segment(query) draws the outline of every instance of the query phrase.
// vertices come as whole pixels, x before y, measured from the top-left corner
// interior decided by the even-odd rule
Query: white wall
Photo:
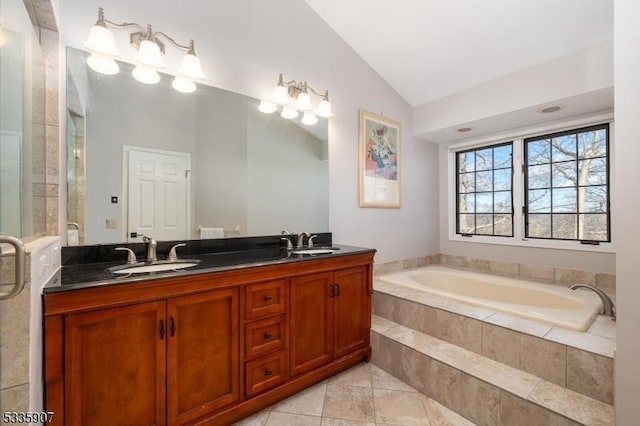
[[[638,118],[640,114],[640,28],[637,21],[640,16],[640,3],[636,0],[615,0],[614,5],[614,39],[616,133],[617,142],[615,157],[617,191],[619,196],[613,207],[618,211],[616,225],[620,230],[616,244],[618,249],[616,260],[617,286],[617,343],[615,363],[615,392],[616,424],[620,426],[637,425],[640,418],[640,404],[638,404],[640,392],[640,330],[640,284],[638,271],[640,232],[637,219],[640,206],[637,175],[640,156],[640,145],[638,141]]]
[[[503,115],[530,107],[589,93],[596,93],[613,86],[613,49],[611,40],[568,55],[554,59],[441,99],[416,107],[414,111],[413,134],[424,135],[453,126]],[[504,119],[502,123],[504,130],[520,126],[511,124]]]
[[[175,2],[146,0],[138,1],[112,0],[106,7],[106,18],[116,21],[137,21],[148,23],[180,40],[196,39],[196,49],[211,84],[222,88],[256,97],[267,97],[281,72],[289,79],[305,80],[319,90],[329,89],[334,112],[329,131],[330,209],[330,227],[336,242],[378,248],[377,262],[428,255],[438,251],[437,194],[437,147],[411,136],[412,108],[318,17],[307,4],[299,0],[282,0],[271,2],[256,0],[233,2],[219,0],[198,2],[187,7]],[[403,127],[402,182],[403,209],[362,209],[358,207],[357,180],[357,132],[359,107],[386,115],[401,122]],[[96,19],[97,7],[104,3],[95,0],[69,0],[60,3],[59,19],[62,45],[81,46],[88,34],[89,27]],[[170,47],[167,63],[176,65],[180,58]],[[117,36],[122,51],[126,50],[126,32],[119,32]]]

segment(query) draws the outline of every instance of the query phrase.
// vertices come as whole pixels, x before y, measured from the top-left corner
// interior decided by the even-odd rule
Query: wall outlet
[[[116,219],[106,219],[106,228],[109,229],[117,229],[118,226],[117,221]]]

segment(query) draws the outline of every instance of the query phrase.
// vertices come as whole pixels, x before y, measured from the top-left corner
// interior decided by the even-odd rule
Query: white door
[[[190,162],[190,154],[162,152],[132,149],[128,151],[128,230],[127,235],[130,242],[140,241],[143,234],[152,237],[157,240],[183,240],[188,238],[188,230],[190,210],[188,203],[190,187],[190,182],[187,176]]]

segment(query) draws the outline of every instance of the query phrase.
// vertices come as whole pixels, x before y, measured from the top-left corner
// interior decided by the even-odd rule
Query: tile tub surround
[[[440,264],[459,269],[470,270],[526,280],[536,282],[561,285],[567,287],[576,283],[583,283],[595,286],[607,292],[610,296],[615,294],[616,278],[614,274],[602,273],[559,268],[551,266],[497,261],[444,254],[435,254],[430,256],[378,263],[374,267],[374,275],[382,275],[403,270],[436,264]]]
[[[472,426],[472,423],[388,373],[372,364],[362,363],[267,408],[235,424],[239,426],[262,426],[293,425],[300,426],[309,425],[336,426],[359,425],[367,426],[384,425],[449,425]]]
[[[615,328],[606,326],[611,322],[608,318],[599,316],[586,333],[574,332],[545,324],[431,295],[374,280],[373,314],[512,367],[535,375],[550,382],[586,395],[609,404],[613,404],[613,351],[615,344]]]
[[[403,381],[412,383],[420,391],[451,410],[480,425],[536,425],[578,424],[595,425],[614,425],[614,415],[612,406],[547,381],[539,377],[506,365],[420,332],[379,317],[374,316],[372,327],[373,364]],[[414,376],[417,367],[422,373],[417,380]]]

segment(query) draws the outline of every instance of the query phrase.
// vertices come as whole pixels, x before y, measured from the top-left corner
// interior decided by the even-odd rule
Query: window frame
[[[609,159],[615,159],[615,124],[612,111],[600,114],[522,129],[464,141],[442,147],[444,157],[440,157],[445,161],[446,173],[446,194],[441,199],[447,201],[446,210],[446,218],[443,223],[448,241],[453,242],[476,243],[509,246],[609,253],[615,253],[615,244],[617,229],[615,225],[615,209],[610,208],[615,205],[615,165],[609,161],[608,167],[610,217],[609,228],[610,242],[601,242],[597,245],[583,244],[576,240],[553,240],[549,239],[525,238],[525,228],[523,211],[524,201],[524,177],[521,171],[524,164],[524,139],[553,133],[557,133],[596,125],[609,124],[609,140],[608,153]],[[512,185],[513,207],[513,237],[496,238],[491,236],[477,235],[464,236],[456,233],[457,210],[456,163],[456,152],[474,148],[504,143],[513,141],[512,159],[514,172]]]
[[[610,152],[610,123],[606,122],[589,126],[524,138],[522,146],[523,152],[523,161],[522,161],[524,177],[523,188],[523,198],[524,238],[528,239],[560,241],[574,241],[584,244],[590,244],[591,241],[597,241],[598,244],[606,243],[610,243],[612,239],[611,232],[611,187],[610,164],[611,157]],[[553,238],[553,215],[558,213],[553,213],[553,189],[562,188],[553,186],[552,175],[550,175],[550,188],[533,188],[536,189],[549,189],[551,192],[551,204],[549,213],[539,213],[541,214],[550,214],[550,229],[551,237],[537,237],[529,236],[529,214],[528,210],[529,206],[529,171],[527,143],[547,139],[551,139],[569,135],[576,135],[593,130],[597,130],[601,129],[606,129],[606,138],[605,140],[606,152],[604,156],[594,158],[606,158],[606,213],[593,213],[596,214],[604,214],[607,218],[607,240],[588,240],[580,239],[577,231],[580,221],[580,215],[585,213],[580,213],[580,200],[576,193],[576,213],[560,213],[574,215],[576,218],[576,238]],[[576,168],[580,160],[576,149],[576,151]],[[555,162],[550,158],[549,166],[552,167]],[[603,186],[601,185],[586,185],[586,187],[593,186]],[[574,188],[572,185],[565,188]],[[578,189],[579,185],[576,184],[575,188]]]
[[[481,236],[511,238],[514,236],[514,197],[513,176],[515,172],[514,167],[513,153],[514,148],[513,141],[509,141],[499,143],[470,148],[456,151],[454,155],[455,159],[455,182],[456,192],[455,215],[455,234],[467,237],[472,236]],[[480,214],[492,214],[492,221],[493,233],[489,234],[467,233],[460,232],[460,196],[461,196],[459,179],[461,174],[459,171],[459,154],[481,151],[481,150],[492,149],[492,168],[480,172],[492,171],[492,175],[497,170],[507,170],[510,168],[504,168],[496,169],[494,166],[495,155],[493,149],[509,145],[511,148],[511,159],[510,163],[511,175],[511,185],[509,190],[510,194],[511,210],[509,213],[495,213],[495,192],[505,192],[507,190],[495,191],[495,179],[492,178],[492,191],[477,191],[477,175],[478,171],[476,168],[477,162],[474,155],[474,171],[465,173],[474,173],[474,191],[468,194],[488,193],[492,193],[492,213],[478,213],[477,208],[477,196],[474,201],[474,222],[477,223],[477,216]],[[511,235],[495,234],[495,214],[511,215]]]

